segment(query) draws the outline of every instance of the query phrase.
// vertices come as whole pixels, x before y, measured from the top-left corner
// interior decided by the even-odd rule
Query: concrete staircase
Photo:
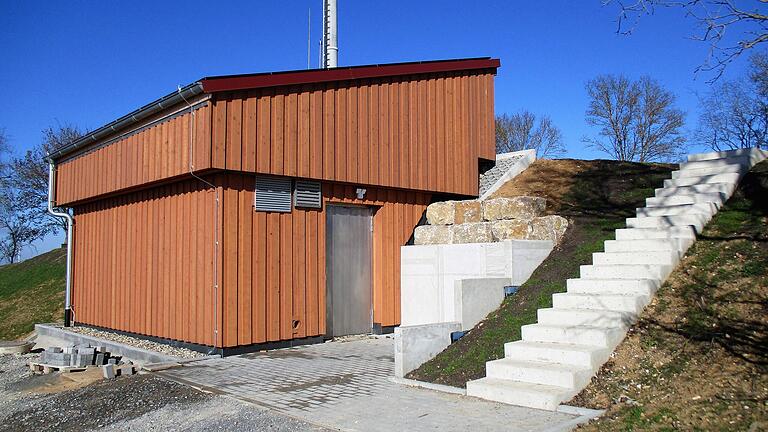
[[[646,207],[637,209],[637,217],[627,219],[627,228],[616,230],[616,239],[605,241],[605,252],[594,253],[592,265],[581,265],[580,278],[567,280],[567,292],[553,295],[553,308],[538,309],[538,323],[522,327],[522,340],[505,344],[505,358],[486,363],[486,378],[467,382],[467,395],[500,402],[548,410],[553,410],[580,392],[623,339],[628,329],[695,240],[696,236],[735,190],[740,178],[755,164],[768,157],[768,152],[755,149],[742,149],[733,151],[690,155],[654,195],[646,200]]]

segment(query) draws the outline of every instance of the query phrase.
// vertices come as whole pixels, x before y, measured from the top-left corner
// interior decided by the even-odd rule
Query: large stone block
[[[454,234],[452,226],[440,225],[423,225],[415,228],[414,233],[414,244],[419,245],[451,244],[453,243]]]
[[[524,219],[529,220],[541,215],[544,211],[546,207],[546,199],[538,197],[522,196],[508,198],[497,198],[483,201],[483,219],[487,221],[505,220],[512,219]]]
[[[451,225],[455,223],[455,201],[446,201],[444,202],[438,202],[430,204],[427,208],[426,214],[427,220],[430,225]]]
[[[487,222],[481,222],[477,223],[467,223],[453,226],[453,244],[474,243],[487,243],[493,241],[492,224]]]
[[[521,219],[514,219],[510,220],[501,220],[492,222],[492,230],[494,241],[515,240],[524,240],[529,238],[531,228],[530,225],[530,221]]]
[[[482,211],[482,206],[479,200],[469,200],[465,201],[455,201],[455,208],[454,223],[456,224],[483,222]]]
[[[534,218],[530,224],[530,231],[528,239],[535,240],[550,240],[557,244],[559,243],[567,229],[568,225],[568,220],[563,217],[555,215]]]

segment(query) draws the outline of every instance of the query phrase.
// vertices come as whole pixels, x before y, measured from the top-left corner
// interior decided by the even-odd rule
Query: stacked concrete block
[[[46,365],[56,367],[70,367],[81,368],[94,365],[100,366],[106,364],[111,360],[116,362],[118,360],[111,357],[104,346],[94,347],[87,345],[79,346],[51,347],[41,353],[40,363]]]
[[[692,155],[664,184],[664,188],[655,190],[655,197],[646,199],[646,208],[637,209],[637,217],[627,219],[627,228],[616,230],[616,240],[605,241],[605,252],[594,253],[592,265],[581,266],[579,279],[567,280],[567,292],[554,294],[552,308],[538,310],[538,323],[521,327],[522,340],[505,344],[505,358],[486,363],[486,378],[467,382],[467,395],[518,405],[553,410],[582,390],[624,337],[628,329],[695,240],[696,236],[735,190],[741,176],[755,164],[767,158],[768,152],[756,149],[742,149],[735,151]]]

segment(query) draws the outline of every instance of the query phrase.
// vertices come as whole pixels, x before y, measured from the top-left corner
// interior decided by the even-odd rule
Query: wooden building
[[[53,154],[56,205],[73,209],[74,229],[71,307],[76,323],[227,351],[313,342],[320,338],[354,332],[386,331],[400,322],[399,250],[407,243],[433,197],[477,197],[479,167],[495,159],[494,118],[494,78],[499,60],[481,58],[204,78],[108,124]]]

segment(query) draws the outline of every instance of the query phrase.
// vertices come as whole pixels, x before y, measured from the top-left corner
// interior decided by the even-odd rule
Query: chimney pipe
[[[324,68],[334,68],[338,66],[338,52],[337,29],[337,4],[336,0],[324,0],[324,25],[323,30],[324,60]]]

